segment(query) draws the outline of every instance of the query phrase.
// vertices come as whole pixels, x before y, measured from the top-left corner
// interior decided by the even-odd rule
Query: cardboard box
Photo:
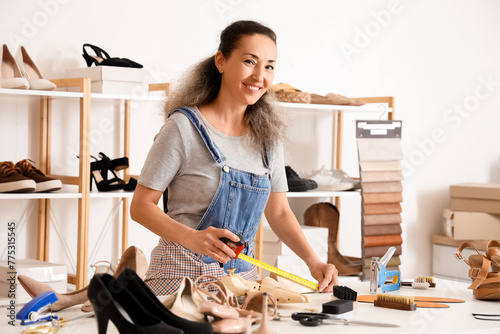
[[[66,70],[66,78],[87,77],[91,78],[91,92],[93,93],[139,95],[144,95],[144,92],[149,92],[148,82],[149,78],[147,70],[143,68],[130,68],[107,66],[97,66],[93,67],[90,67]],[[79,87],[68,87],[67,91],[79,91]]]
[[[67,293],[67,267],[64,265],[50,263],[32,259],[17,259],[13,262],[13,266],[11,269],[7,260],[0,260],[0,297],[11,298],[12,291],[13,293],[14,291],[16,299],[25,298],[31,298],[17,280],[17,275],[23,275],[28,276],[38,281],[49,285],[56,291],[62,293]]]
[[[454,185],[450,185],[450,209],[454,211],[477,212],[482,212],[494,214],[500,214],[500,184],[465,183]]]
[[[431,235],[431,241],[433,249],[432,260],[432,276],[455,280],[458,280],[470,283],[471,279],[468,275],[470,267],[463,261],[459,261],[455,256],[455,253],[459,247],[464,241],[455,240],[445,236],[439,235]],[[485,250],[488,240],[466,240],[475,246],[482,254],[485,254]],[[477,255],[477,252],[471,248],[467,248],[462,251],[463,256],[468,259],[470,255]]]
[[[432,253],[432,276],[442,278],[462,281],[469,283],[472,281],[468,275],[470,267],[465,262],[456,260],[455,253],[457,251],[457,247],[437,244],[433,244]],[[467,258],[473,254],[477,254],[473,249],[466,249],[461,253]]]
[[[262,261],[273,266],[303,278],[311,281],[316,282],[316,280],[312,277],[308,267],[297,255],[285,255],[263,254]],[[327,263],[327,253],[319,256],[320,260]],[[269,276],[269,272],[262,269],[263,277]]]
[[[448,209],[444,209],[442,218],[443,230],[444,235],[457,240],[488,240],[493,239],[500,240],[500,215],[496,214],[491,214],[479,212],[456,212]]]
[[[301,225],[301,228],[306,238],[313,249],[318,255],[323,255],[328,253],[328,228]],[[282,255],[295,255],[295,253],[279,239],[269,226],[263,226],[263,253],[267,254]]]

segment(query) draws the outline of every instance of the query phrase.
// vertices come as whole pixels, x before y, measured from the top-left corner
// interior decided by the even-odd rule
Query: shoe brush
[[[389,308],[410,311],[414,311],[417,307],[413,296],[406,296],[382,293],[377,294],[374,302],[374,306],[379,307]]]
[[[353,306],[354,310],[358,306],[357,299],[357,292],[354,290],[346,286],[340,286],[338,285],[333,287],[333,295],[331,299],[332,300],[348,300],[353,302]]]
[[[401,282],[401,286],[407,286],[411,287],[415,289],[425,289],[437,287],[435,282],[434,277],[428,276],[419,276],[413,281],[415,282],[407,282],[405,281]]]

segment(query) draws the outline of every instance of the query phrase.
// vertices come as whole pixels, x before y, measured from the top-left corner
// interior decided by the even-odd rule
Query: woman
[[[337,282],[337,271],[333,265],[321,262],[306,240],[297,221],[290,208],[286,196],[287,186],[281,141],[285,123],[271,96],[267,91],[273,82],[277,53],[275,32],[254,21],[238,21],[228,26],[221,34],[221,41],[216,55],[197,64],[166,104],[167,121],[156,137],[140,176],[131,205],[131,218],[161,237],[159,244],[153,251],[146,279],[147,283],[157,295],[171,294],[178,289],[183,276],[194,278],[204,274],[211,274],[221,278],[227,273],[226,269],[233,268],[245,279],[258,280],[256,267],[241,260],[233,260],[234,252],[220,238],[225,237],[238,242],[238,234],[245,238],[247,245],[243,253],[253,257],[253,241],[263,213],[274,232],[307,264],[314,278],[318,280],[321,291],[330,291]],[[168,186],[168,216],[156,205]]]

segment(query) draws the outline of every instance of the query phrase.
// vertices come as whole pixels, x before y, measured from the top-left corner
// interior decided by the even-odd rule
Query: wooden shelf
[[[362,106],[340,105],[316,104],[294,103],[288,103],[280,102],[279,105],[287,109],[295,109],[310,110],[330,112],[335,111],[345,111],[368,112],[393,112],[392,108],[388,107],[383,103],[369,103]]]
[[[36,90],[8,89],[0,88],[0,94],[7,95],[30,96],[40,96],[56,98],[83,98],[84,93],[80,92],[71,92],[55,90],[51,91]],[[144,101],[161,101],[165,99],[165,96],[160,94],[156,95],[156,93],[149,95],[145,95],[143,96],[139,95],[117,94],[109,94],[91,93],[90,96],[91,99],[102,100],[121,100]]]

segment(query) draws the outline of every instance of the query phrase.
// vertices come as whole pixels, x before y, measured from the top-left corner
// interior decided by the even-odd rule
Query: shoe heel
[[[82,54],[82,55],[86,62],[88,67],[92,67],[90,66],[94,63],[96,63],[96,67],[98,65],[96,60],[94,58],[87,54]]]
[[[96,322],[97,322],[98,334],[105,334],[107,333],[108,323],[109,323],[109,319],[104,312],[95,312]],[[94,310],[96,309],[94,304],[92,303]]]

